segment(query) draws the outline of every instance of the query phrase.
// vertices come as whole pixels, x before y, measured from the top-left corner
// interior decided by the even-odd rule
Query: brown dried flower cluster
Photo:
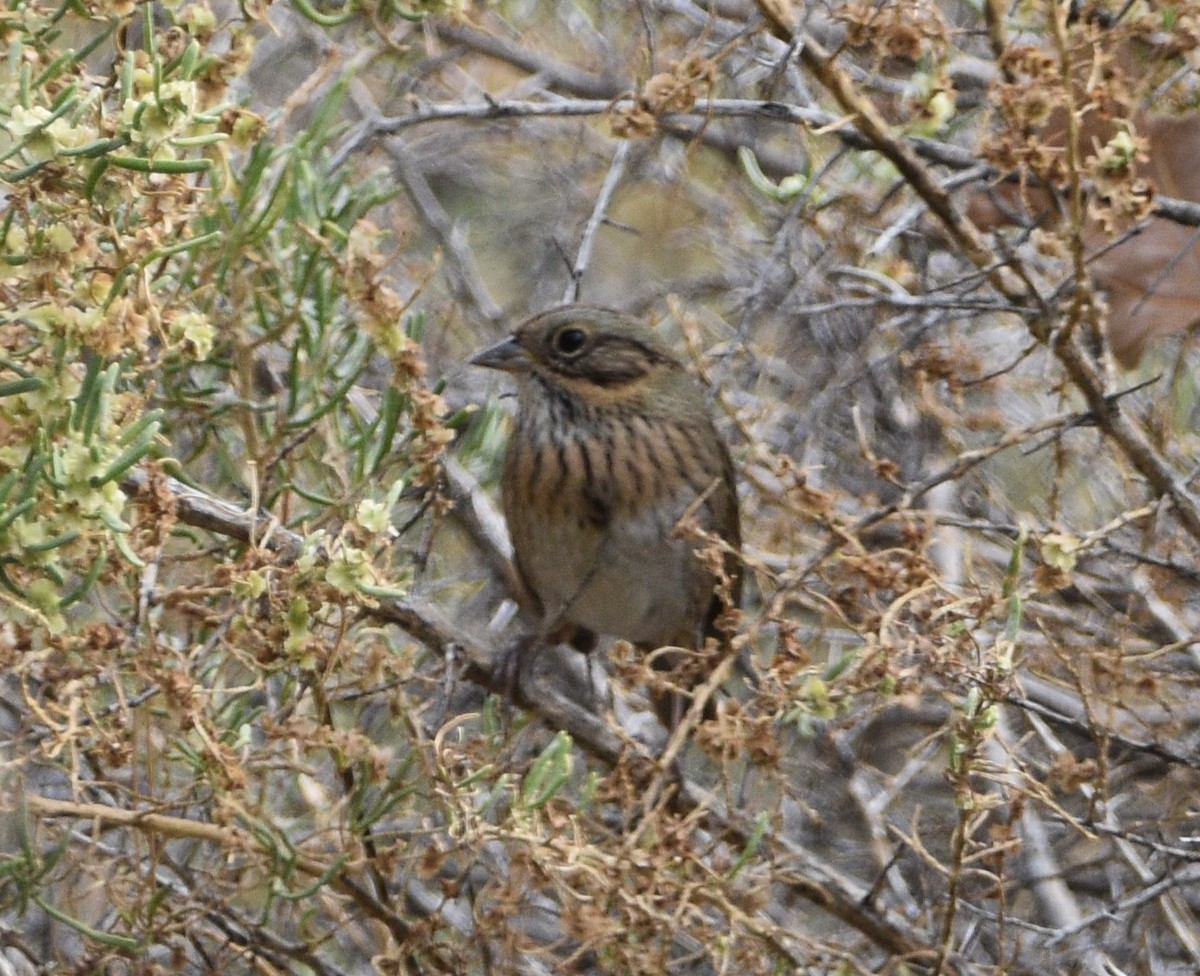
[[[672,62],[668,71],[652,75],[629,105],[624,103],[625,96],[610,110],[609,119],[613,134],[621,138],[649,137],[657,130],[659,117],[670,113],[688,111],[699,98],[710,94],[719,77],[716,61],[692,51],[680,60]]]
[[[937,4],[926,0],[911,2],[904,0],[886,0],[880,3],[854,2],[837,7],[835,17],[847,26],[846,44],[852,48],[866,52],[869,59],[877,65],[886,59],[898,59],[910,63],[925,58],[939,61],[949,45],[948,30],[943,12]]]
[[[343,265],[347,296],[360,312],[361,325],[376,341],[392,361],[394,385],[408,395],[411,401],[411,421],[417,441],[411,448],[410,458],[415,466],[414,483],[421,485],[436,485],[443,450],[453,439],[453,432],[446,429],[443,424],[447,411],[443,398],[425,387],[426,366],[420,345],[405,333],[405,316],[412,300],[405,301],[388,283],[387,257],[380,245],[383,236],[379,228],[369,220],[361,220],[353,228]]]

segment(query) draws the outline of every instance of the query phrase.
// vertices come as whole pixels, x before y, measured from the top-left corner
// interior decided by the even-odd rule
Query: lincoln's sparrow
[[[508,449],[502,479],[503,506],[512,537],[517,570],[537,603],[546,639],[590,651],[601,633],[623,638],[648,651],[667,645],[698,651],[707,636],[719,636],[714,623],[724,607],[740,602],[739,519],[732,465],[726,448],[716,431],[702,389],[657,335],[626,315],[596,307],[569,305],[538,315],[518,327],[510,337],[473,357],[473,364],[515,373],[519,389],[516,428]],[[707,566],[696,552],[706,544],[701,534],[676,531],[685,516],[729,544],[724,556],[709,554]],[[655,667],[682,671],[681,683],[690,687],[704,678],[703,669],[680,667],[682,656],[656,655]],[[656,699],[657,712],[669,727],[677,723],[687,703],[677,694]],[[720,588],[714,566],[722,566],[727,585]]]

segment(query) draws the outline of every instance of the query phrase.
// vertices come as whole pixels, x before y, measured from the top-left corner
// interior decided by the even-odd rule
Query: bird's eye
[[[577,327],[568,327],[559,331],[555,336],[553,342],[556,351],[565,355],[572,355],[582,350],[587,341],[587,333]]]

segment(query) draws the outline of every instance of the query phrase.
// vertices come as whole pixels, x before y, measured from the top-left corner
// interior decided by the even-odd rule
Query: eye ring
[[[564,355],[571,356],[583,351],[588,339],[588,335],[584,330],[574,326],[567,326],[555,334],[553,341],[554,350]]]

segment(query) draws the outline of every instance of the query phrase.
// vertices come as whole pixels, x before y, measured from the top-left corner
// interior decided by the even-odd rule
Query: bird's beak
[[[469,364],[509,372],[523,372],[531,367],[532,361],[528,353],[517,340],[516,336],[511,336],[478,353],[469,360]]]

